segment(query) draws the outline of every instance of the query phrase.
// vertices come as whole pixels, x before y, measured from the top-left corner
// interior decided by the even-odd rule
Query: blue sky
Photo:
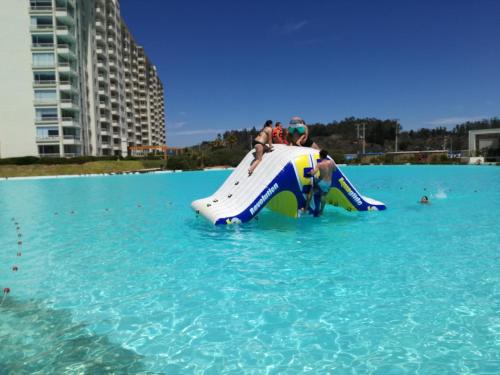
[[[470,119],[486,118],[500,115],[500,1],[494,0],[358,0],[265,1],[211,0],[121,0],[121,12],[137,41],[144,46],[148,55],[157,66],[164,85],[167,122],[167,145],[172,146],[185,146],[212,139],[219,133],[229,129],[260,127],[268,119],[285,122],[293,115],[302,116],[308,123],[337,121],[349,116],[399,119],[404,130],[443,125],[448,126]]]

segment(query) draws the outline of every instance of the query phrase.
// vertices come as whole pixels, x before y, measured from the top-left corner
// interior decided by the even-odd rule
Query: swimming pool
[[[500,365],[500,167],[431,166],[368,166],[342,168],[361,193],[387,203],[387,212],[350,213],[328,206],[323,218],[288,219],[266,211],[259,215],[259,220],[240,226],[216,227],[195,216],[189,206],[192,200],[212,193],[228,175],[228,171],[60,179],[0,181],[0,287],[12,289],[0,310],[0,363],[5,373],[152,372],[174,374],[197,373],[357,373],[398,374],[499,373]],[[426,207],[416,202],[425,193],[433,202]],[[17,256],[18,231],[22,236],[22,257]]]

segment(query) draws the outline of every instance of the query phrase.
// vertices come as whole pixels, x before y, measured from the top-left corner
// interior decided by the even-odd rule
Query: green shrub
[[[180,170],[178,169],[187,170],[195,169],[199,168],[199,163],[195,160],[192,158],[185,155],[176,155],[168,158],[166,165],[168,169],[173,170]]]
[[[83,164],[88,162],[101,161],[113,161],[121,158],[120,157],[114,156],[102,156],[98,157],[92,156],[79,156],[81,157],[67,158],[41,158],[40,161],[41,164],[51,165],[68,164]]]
[[[165,167],[166,160],[144,160],[142,163],[144,168],[161,168]]]
[[[8,158],[0,159],[0,165],[27,165],[36,164],[40,162],[40,158],[32,156],[26,156],[24,157]]]

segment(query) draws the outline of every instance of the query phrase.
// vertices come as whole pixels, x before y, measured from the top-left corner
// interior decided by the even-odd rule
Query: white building
[[[477,151],[482,152],[488,149],[496,149],[500,148],[500,128],[489,128],[491,129],[469,130],[469,150],[470,156],[476,156]]]
[[[0,16],[0,57],[2,62],[0,72],[0,158],[34,155],[39,156],[118,155],[127,156],[129,146],[164,145],[166,140],[163,87],[155,66],[151,64],[142,47],[137,45],[121,17],[118,0],[3,0]]]

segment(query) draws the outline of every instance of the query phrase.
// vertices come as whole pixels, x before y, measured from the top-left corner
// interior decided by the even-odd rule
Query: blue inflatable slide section
[[[306,204],[307,195],[313,186],[313,179],[309,174],[310,170],[316,167],[319,157],[319,151],[311,148],[280,145],[275,145],[273,152],[264,154],[263,160],[250,177],[247,170],[254,159],[253,151],[249,152],[238,166],[215,193],[208,197],[196,200],[192,204],[193,209],[214,224],[221,225],[248,222],[258,214],[264,207],[290,217],[298,217]],[[361,195],[350,182],[338,167],[332,175],[332,183],[326,198],[327,203],[351,211],[378,211],[387,209],[383,203]],[[317,193],[313,198],[310,205],[310,214],[319,215],[320,197]]]

